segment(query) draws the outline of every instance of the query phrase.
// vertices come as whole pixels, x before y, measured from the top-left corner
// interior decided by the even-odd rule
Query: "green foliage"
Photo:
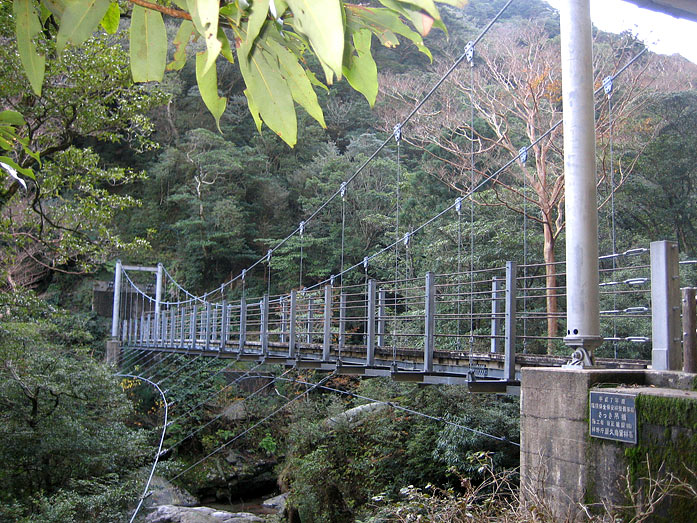
[[[352,86],[373,103],[377,92],[377,69],[371,56],[370,43],[374,34],[387,48],[399,45],[398,35],[410,40],[424,53],[431,57],[421,38],[434,26],[445,29],[434,2],[382,0],[383,8],[350,5],[338,0],[270,2],[266,0],[218,2],[211,0],[179,0],[174,8],[167,9],[154,4],[147,7],[137,5],[132,8],[130,35],[131,69],[135,82],[161,81],[166,65],[167,38],[161,12],[180,18],[191,18],[196,36],[203,39],[207,48],[196,56],[196,75],[202,99],[220,127],[220,118],[225,111],[226,99],[217,95],[218,82],[215,63],[219,55],[233,61],[228,35],[221,27],[227,27],[235,39],[237,60],[246,85],[244,92],[251,112],[260,131],[262,120],[291,147],[297,142],[296,102],[307,110],[308,114],[324,126],[324,118],[311,84],[322,85],[308,66],[307,55],[317,58],[329,85],[346,74]],[[45,81],[45,52],[36,46],[36,35],[48,36],[49,23],[59,27],[55,40],[58,54],[85,43],[100,25],[113,32],[118,20],[113,3],[105,0],[46,0],[40,4],[47,16],[41,16],[30,0],[15,0],[15,32],[24,69],[35,94],[40,95]],[[188,44],[188,37],[174,39],[180,48]],[[465,0],[443,0],[446,4],[462,6]],[[180,55],[176,61],[179,67],[184,56]],[[403,20],[408,21],[417,31],[410,29]]]
[[[87,353],[91,336],[83,324],[67,313],[49,306],[29,293],[0,294],[0,310],[4,319],[0,331],[0,357],[1,361],[0,400],[4,415],[0,435],[0,477],[5,485],[1,494],[2,505],[17,514],[33,514],[31,521],[113,521],[114,514],[124,511],[132,500],[135,485],[124,479],[150,458],[145,446],[146,433],[132,430],[125,424],[132,411],[109,368],[92,360]]]
[[[0,262],[0,273],[9,286],[37,286],[51,269],[73,273],[91,270],[117,249],[142,250],[147,246],[142,239],[122,240],[115,232],[112,222],[116,214],[136,204],[136,198],[121,193],[123,186],[143,177],[143,173],[117,166],[105,166],[100,153],[104,143],[129,145],[140,151],[157,147],[150,137],[153,127],[146,113],[166,100],[166,94],[150,87],[135,87],[128,73],[128,55],[113,38],[101,35],[90,38],[89,45],[83,48],[70,47],[46,64],[45,79],[40,95],[26,90],[17,46],[22,44],[9,39],[0,51],[0,103],[16,111],[2,113],[0,133],[4,155],[0,161],[26,178],[34,179],[29,183],[18,176],[0,188],[0,243],[4,246]],[[55,42],[50,38],[53,29],[49,25],[33,41],[48,56],[56,56]],[[3,3],[0,7],[1,34],[9,38],[13,14],[10,3]]]
[[[514,447],[508,449],[493,440],[469,435],[460,429],[395,409],[381,410],[366,414],[357,422],[328,425],[326,419],[343,404],[345,410],[353,404],[330,403],[325,400],[326,410],[312,413],[306,408],[293,413],[298,417],[288,433],[285,476],[289,478],[292,505],[296,506],[303,521],[352,521],[367,503],[376,495],[396,496],[401,485],[449,484],[453,477],[448,470],[453,463],[463,473],[472,473],[473,480],[481,481],[483,477],[478,465],[472,465],[472,460],[483,451],[490,451],[497,462],[496,471],[515,464],[517,454]],[[430,387],[421,389],[384,380],[362,380],[358,390],[362,394],[397,403],[436,417],[446,416],[448,412],[466,411],[467,419],[457,419],[464,425],[517,439],[517,413],[515,404],[472,395],[458,387]]]
[[[275,454],[278,447],[276,440],[272,437],[270,433],[267,432],[263,439],[259,442],[258,447],[265,451],[268,457]]]

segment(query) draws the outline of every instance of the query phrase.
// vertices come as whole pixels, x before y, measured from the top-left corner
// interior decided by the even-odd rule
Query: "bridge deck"
[[[248,341],[241,352],[238,344],[230,343],[223,349],[210,347],[206,350],[204,342],[193,347],[190,342],[188,348],[161,343],[145,346],[137,344],[124,344],[124,350],[150,351],[157,353],[177,353],[187,355],[262,362],[300,368],[309,368],[349,375],[369,377],[387,376],[396,380],[428,384],[467,384],[473,392],[500,392],[518,394],[521,367],[539,367],[560,366],[568,363],[569,357],[538,354],[515,354],[515,380],[506,380],[504,376],[505,354],[461,351],[435,351],[433,355],[433,366],[431,371],[423,371],[423,350],[399,349],[396,353],[390,348],[376,348],[373,364],[368,366],[366,358],[366,346],[348,345],[339,350],[338,345],[331,345],[328,359],[323,357],[324,349],[322,344],[295,343],[295,356],[289,355],[288,344],[270,342],[265,353],[261,343]],[[598,358],[597,365],[608,368],[644,369],[650,362],[643,360],[619,360]]]

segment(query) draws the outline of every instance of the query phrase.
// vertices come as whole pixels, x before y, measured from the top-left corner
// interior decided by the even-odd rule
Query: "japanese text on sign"
[[[633,395],[610,392],[590,391],[590,414],[589,418],[590,430],[590,436],[629,443],[637,443],[637,436],[635,399]]]

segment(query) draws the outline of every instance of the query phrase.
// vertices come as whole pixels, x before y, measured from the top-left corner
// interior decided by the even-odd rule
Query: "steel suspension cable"
[[[237,383],[243,379],[258,368],[264,364],[260,363],[251,368],[242,375],[223,387],[217,392],[209,396],[185,412],[181,414],[172,420],[171,424],[175,423],[182,418],[200,407]],[[202,382],[203,385],[212,378],[218,375],[232,365],[231,364],[215,374],[206,381]]]
[[[486,176],[473,188],[462,196],[469,197],[475,192],[497,178],[519,159],[519,154],[509,160],[502,166],[490,175]],[[416,234],[437,221],[455,207],[457,200],[449,205],[414,229],[411,234]],[[365,257],[364,260],[349,267],[344,270],[344,274],[356,269],[362,265],[390,250],[394,247],[394,242],[375,252],[371,255]],[[546,138],[558,128],[563,122],[563,118],[561,118],[551,126],[551,127],[532,142],[528,147],[530,149]],[[644,48],[612,76],[613,80],[620,75],[648,50]],[[327,279],[307,288],[310,290],[327,283],[329,280]],[[602,86],[595,90],[594,95],[596,95],[603,90]]]
[[[409,114],[402,121],[399,125],[401,129],[407,124],[431,97],[443,83],[462,62],[466,57],[464,52],[440,78],[423,98],[417,103]],[[390,142],[393,137],[389,136],[377,148],[344,183],[349,184],[365,169]],[[500,18],[508,8],[512,4],[513,0],[508,0],[473,41],[474,46],[488,33],[491,28]],[[310,214],[300,225],[303,225],[311,221],[337,197],[341,194],[341,188],[339,188]],[[274,246],[271,250],[274,252],[279,249],[284,245],[293,237],[301,231],[301,226],[299,226]],[[245,270],[249,271],[264,261],[265,256],[259,259]],[[241,273],[223,284],[224,287],[233,283],[233,282],[242,277]],[[203,301],[210,293],[207,293],[196,299]],[[342,274],[346,272],[342,270]]]
[[[169,447],[168,450],[170,451],[180,445],[185,441],[197,434],[215,422],[225,415],[225,410],[224,410],[204,424],[199,426],[194,430]],[[254,397],[273,384],[274,384],[275,380],[265,384],[243,399],[242,402],[246,401]],[[293,370],[292,368],[284,372],[281,376],[284,376]],[[257,378],[257,376],[252,376],[249,378]],[[222,391],[221,389],[216,395],[220,394]]]
[[[300,379],[277,377],[276,380],[281,381],[291,381],[308,386],[314,387],[367,401],[386,405],[392,408],[434,421],[436,421],[468,431],[476,434],[482,436],[519,447],[520,444],[505,437],[495,435],[457,423],[442,417],[435,416],[403,406],[393,402],[375,399],[364,395],[327,386],[322,385],[322,381],[317,383],[309,382]]]
[[[114,376],[136,379],[143,381],[156,388],[162,398],[164,409],[164,419],[160,438],[157,453],[143,492],[140,497],[138,505],[134,511],[129,523],[133,523],[144,502],[148,495],[148,490],[161,454],[163,444],[168,424],[167,420],[168,416],[168,407],[165,395],[157,383],[153,382],[147,378],[140,376],[128,374],[117,374]]]
[[[298,394],[279,407],[259,421],[218,447],[208,454],[169,480],[174,481],[194,468],[222,450],[237,440],[264,423],[286,408],[291,404],[303,398],[313,390],[319,387],[324,383],[333,377],[337,373],[332,373],[317,383],[307,389],[303,392]]]

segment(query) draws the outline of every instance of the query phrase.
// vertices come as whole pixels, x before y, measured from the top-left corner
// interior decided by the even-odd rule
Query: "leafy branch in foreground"
[[[382,7],[351,4],[338,0],[174,0],[174,5],[167,1],[51,0],[14,0],[14,14],[19,55],[33,91],[40,96],[45,73],[47,54],[42,51],[38,40],[51,34],[48,27],[57,26],[56,49],[59,56],[69,45],[81,46],[100,26],[110,33],[117,32],[121,13],[131,16],[130,45],[131,71],[135,82],[162,81],[165,71],[182,69],[186,60],[186,47],[192,39],[202,39],[206,48],[196,55],[196,77],[202,99],[218,124],[228,101],[219,95],[216,62],[220,55],[233,64],[237,60],[243,76],[248,107],[260,131],[263,122],[292,147],[297,141],[296,102],[324,127],[325,122],[314,88],[326,88],[308,66],[308,54],[318,59],[327,85],[343,77],[373,105],[378,91],[377,69],[371,50],[373,35],[387,48],[399,45],[398,35],[408,39],[431,59],[431,53],[421,40],[434,26],[446,30],[434,0],[378,0]],[[172,43],[175,49],[173,60],[167,65],[168,40],[163,16],[182,20]],[[463,7],[467,0],[440,0],[446,4]]]

